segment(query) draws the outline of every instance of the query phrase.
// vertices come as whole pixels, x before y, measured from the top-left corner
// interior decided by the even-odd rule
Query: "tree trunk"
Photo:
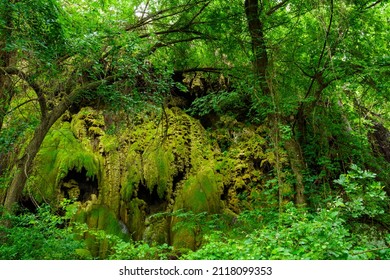
[[[11,184],[7,191],[7,193],[4,204],[5,209],[12,212],[12,208],[14,204],[18,201],[29,175],[31,174],[32,167],[33,161],[38,152],[41,145],[47,133],[52,125],[47,118],[36,128],[33,138],[27,147],[25,152],[22,157],[17,160],[16,167],[16,172],[13,179]]]
[[[4,10],[0,12],[0,18],[3,18],[4,24],[0,30],[0,67],[7,67],[11,66],[11,61],[12,53],[5,50],[9,41],[11,37],[12,27],[12,15],[10,7],[11,3],[6,3]],[[3,126],[4,119],[13,96],[12,82],[9,76],[5,72],[0,72],[0,131]]]
[[[18,201],[22,193],[27,180],[32,170],[33,162],[41,146],[45,137],[52,126],[66,111],[71,103],[73,102],[74,98],[78,94],[80,90],[76,90],[78,91],[73,92],[69,97],[65,99],[47,115],[42,119],[40,124],[35,130],[34,135],[32,139],[28,145],[23,155],[17,161],[16,166],[16,170],[15,175],[7,192],[4,204],[5,209],[10,212],[12,212],[13,205]]]
[[[305,168],[304,159],[302,153],[301,148],[297,140],[293,138],[285,141],[285,148],[287,152],[290,164],[292,170],[296,180],[295,185],[295,204],[299,206],[304,206],[306,202],[304,191],[303,175],[302,172]]]
[[[253,64],[255,73],[259,79],[260,87],[264,95],[274,100],[276,111],[268,115],[268,117],[272,130],[275,135],[280,135],[279,126],[282,118],[279,115],[277,100],[274,93],[268,84],[268,78],[269,64],[266,45],[265,41],[262,21],[260,19],[262,9],[259,5],[258,0],[245,0],[245,11],[247,19],[248,27],[251,37],[252,50],[254,57]],[[285,148],[289,156],[290,164],[296,179],[295,190],[295,203],[298,205],[304,205],[305,203],[303,176],[302,172],[305,166],[299,143],[295,139],[291,139],[285,142]],[[276,139],[275,146],[279,146],[279,137],[273,137]],[[276,147],[275,153],[278,153],[278,147]],[[277,154],[275,158],[280,158]]]
[[[54,123],[64,114],[71,104],[73,104],[77,98],[85,92],[96,90],[100,86],[107,83],[112,83],[116,80],[117,76],[109,76],[105,80],[95,81],[74,90],[65,97],[62,102],[58,105],[47,115],[47,112],[43,112],[40,125],[36,128],[32,139],[28,145],[24,154],[17,160],[16,167],[16,173],[7,192],[4,204],[5,209],[10,212],[12,212],[13,205],[18,201],[22,193],[27,180],[32,170],[33,162],[41,146],[46,135]]]
[[[270,95],[271,93],[269,86],[267,84],[268,57],[267,52],[263,29],[263,24],[260,19],[260,12],[258,2],[258,0],[245,0],[245,11],[247,19],[248,27],[251,37],[252,51],[254,56],[253,67],[254,65],[254,70],[259,79],[261,89],[264,95]]]

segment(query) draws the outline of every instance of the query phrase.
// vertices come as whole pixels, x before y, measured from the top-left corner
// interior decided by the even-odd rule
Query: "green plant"
[[[336,209],[326,210],[322,210],[314,214],[310,214],[303,210],[296,208],[291,204],[287,204],[284,212],[279,214],[277,219],[265,221],[263,217],[267,213],[258,211],[248,212],[238,217],[236,226],[232,232],[214,232],[205,237],[205,245],[197,251],[190,253],[183,258],[194,259],[311,259],[345,259],[349,258],[349,250],[353,244],[347,239],[348,231],[344,226],[344,222]],[[248,224],[252,224],[252,229],[248,228]]]
[[[77,235],[73,231],[72,227],[67,227],[65,218],[57,215],[53,213],[49,205],[44,205],[37,209],[37,213],[26,212],[19,215],[3,214],[0,217],[0,238],[1,242],[0,249],[0,259],[7,260],[63,260],[82,259],[86,257],[80,253],[86,250],[83,241],[76,239]]]
[[[365,231],[359,231],[351,232],[343,214],[343,208],[336,202],[325,209],[321,209],[313,213],[301,208],[297,208],[291,203],[286,204],[282,212],[269,211],[269,209],[246,211],[234,219],[234,224],[230,230],[220,230],[207,232],[203,239],[203,245],[199,250],[190,252],[184,255],[182,259],[235,260],[298,259],[310,259],[315,260],[324,259],[388,259],[390,253],[388,235],[369,234]]]
[[[366,215],[372,218],[384,214],[389,202],[389,199],[380,182],[375,181],[376,175],[372,172],[360,169],[357,165],[353,164],[347,174],[341,174],[338,180],[333,181],[341,186],[342,186],[344,192],[341,197],[337,200],[337,206],[343,207],[344,211],[353,218],[358,218]]]

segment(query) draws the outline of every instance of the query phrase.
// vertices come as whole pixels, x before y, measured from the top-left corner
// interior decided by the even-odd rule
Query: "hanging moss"
[[[74,134],[78,139],[86,140],[86,139],[99,136],[104,135],[103,129],[105,125],[104,118],[102,114],[90,107],[85,107],[80,110],[80,112],[72,117],[71,127]]]
[[[182,189],[176,198],[176,201],[174,207],[174,211],[182,210],[197,213],[206,212],[210,214],[221,213],[223,208],[220,197],[221,198],[222,186],[219,182],[219,178],[210,167],[204,167],[195,174],[190,176],[185,182]],[[199,236],[195,229],[189,229],[184,227],[180,227],[172,231],[172,243],[174,246],[179,248],[184,247],[190,248],[194,250],[197,246]],[[172,217],[171,228],[173,229],[178,222],[182,222],[180,218]]]
[[[135,240],[141,240],[145,229],[146,210],[147,206],[145,202],[144,201],[137,198],[131,201],[128,205],[127,210],[128,208],[128,219],[129,219],[127,224],[130,232]]]
[[[77,114],[67,118],[64,122],[56,124],[46,138],[36,162],[34,178],[30,178],[30,186],[35,188],[34,197],[40,193],[38,187],[43,185],[41,196],[49,199],[58,198],[59,188],[65,189],[69,197],[76,198],[81,190],[80,183],[75,179],[64,182],[64,178],[72,170],[79,172],[85,170],[85,176],[98,179],[98,194],[94,194],[95,200],[88,198],[82,203],[88,225],[94,228],[105,228],[110,227],[105,221],[105,210],[96,210],[99,205],[105,205],[105,209],[126,225],[135,240],[144,239],[151,243],[161,243],[170,241],[184,247],[191,247],[198,242],[197,232],[188,238],[188,232],[181,231],[171,232],[177,220],[158,219],[152,218],[155,213],[168,212],[184,209],[198,213],[202,212],[217,213],[223,212],[224,205],[221,198],[226,180],[222,175],[229,175],[227,180],[234,180],[227,170],[236,170],[238,161],[220,160],[217,167],[216,156],[220,149],[210,141],[206,132],[199,122],[177,108],[166,109],[161,116],[134,117],[137,121],[119,125],[108,134],[103,130],[107,127],[102,113],[90,108],[84,108]],[[247,178],[243,177],[240,184],[245,186]],[[249,143],[246,149],[253,148],[254,143]],[[107,250],[101,247],[93,250]]]
[[[261,195],[263,191],[267,191],[264,186],[267,185],[267,180],[273,178],[272,172],[276,165],[276,155],[275,150],[269,148],[269,144],[266,138],[267,132],[264,127],[252,127],[241,124],[234,120],[224,118],[221,126],[222,132],[218,129],[211,132],[212,138],[217,138],[228,129],[230,136],[225,135],[223,139],[224,143],[228,143],[225,150],[216,157],[217,161],[215,169],[222,177],[224,188],[222,198],[228,208],[236,214],[240,213],[244,209],[249,209],[257,204],[261,204],[264,195]],[[279,151],[279,162],[281,166],[287,162],[287,156],[281,151]]]
[[[108,153],[116,151],[119,149],[119,143],[118,138],[116,135],[112,135],[104,134],[100,139],[101,144],[101,148],[100,152],[103,153]]]
[[[125,163],[125,169],[122,174],[121,183],[122,186],[121,191],[122,199],[129,202],[132,197],[134,189],[139,185],[139,183],[143,181],[142,173],[142,158],[141,160],[142,155],[132,150],[128,154]]]
[[[114,212],[107,207],[108,206],[94,204],[91,209],[87,209],[81,207],[79,211],[73,219],[79,223],[85,223],[88,227],[89,230],[86,232],[84,237],[89,250],[94,257],[98,257],[102,259],[106,257],[109,252],[110,248],[110,244],[108,239],[103,236],[105,235],[99,234],[99,230],[104,231],[106,235],[115,235],[127,241],[128,237],[127,232],[124,230],[121,224],[118,220]]]
[[[190,176],[185,182],[182,190],[178,196],[176,200],[175,206],[174,210],[182,209],[196,213],[205,212],[211,213],[211,214],[220,212],[221,208],[221,203],[220,199],[221,191],[221,187],[218,183],[218,178],[210,167],[206,167],[203,169],[199,170],[197,174]]]
[[[166,151],[160,146],[154,150],[148,153],[145,158],[144,169],[144,174],[145,182],[151,194],[154,188],[157,187],[157,193],[160,198],[163,198],[164,194],[168,187],[171,188],[172,186],[172,173],[174,172],[173,165],[173,155],[170,151]]]
[[[57,201],[59,193],[59,185],[61,180],[67,175],[69,171],[74,170],[81,172],[83,168],[86,170],[86,176],[90,178],[95,178],[99,177],[100,164],[98,156],[86,148],[74,135],[71,129],[71,125],[67,121],[57,125],[51,129],[47,135],[37,156],[34,166],[35,171],[33,176],[30,177],[27,183],[28,188],[32,191],[36,200],[40,201],[44,199],[52,202]]]

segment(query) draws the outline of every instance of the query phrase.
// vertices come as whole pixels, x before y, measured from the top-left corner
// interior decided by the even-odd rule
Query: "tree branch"
[[[199,0],[201,1],[195,1],[194,3],[190,3],[191,1],[185,4],[180,5],[165,9],[157,11],[156,13],[148,15],[149,16],[143,17],[142,17],[140,21],[132,25],[127,26],[124,31],[129,31],[143,26],[152,22],[160,20],[168,17],[177,15],[182,13],[185,11],[187,11],[192,8],[198,6],[198,5],[210,1],[203,0]]]
[[[330,35],[330,32],[333,21],[334,7],[334,0],[330,0],[330,16],[329,23],[327,29],[323,46],[319,59],[317,65],[317,71],[322,61],[323,57],[325,53],[326,47],[328,43],[328,39]]]
[[[379,0],[375,2],[365,8],[366,10],[372,8],[382,2],[382,0]]]
[[[192,18],[187,24],[188,25],[185,25],[189,27],[192,23],[193,25],[194,20],[199,16],[210,3],[210,1],[206,2],[203,6]]]
[[[270,8],[270,10],[265,14],[268,16],[272,15],[275,12],[281,8],[286,5],[289,0],[285,0],[276,5]]]
[[[384,247],[372,249],[359,252],[351,254],[353,255],[357,255],[366,253],[380,250],[386,250],[390,249],[390,246],[386,246],[388,247]]]
[[[24,105],[34,101],[38,101],[38,98],[33,98],[35,99],[30,99],[18,105],[7,112],[6,115],[10,114],[11,113],[21,107],[24,106]]]
[[[38,98],[38,102],[40,106],[41,116],[42,119],[46,117],[47,111],[47,105],[45,95],[45,91],[28,75],[19,69],[15,67],[0,67],[0,70],[5,73],[9,75],[13,75],[17,76],[26,82],[35,92]]]

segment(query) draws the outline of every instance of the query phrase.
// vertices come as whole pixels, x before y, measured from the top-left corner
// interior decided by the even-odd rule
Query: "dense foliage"
[[[389,5],[388,1],[348,0],[238,0],[230,1],[212,0],[134,1],[112,0],[0,0],[0,202],[2,206],[0,222],[0,259],[390,259],[390,104]]]

